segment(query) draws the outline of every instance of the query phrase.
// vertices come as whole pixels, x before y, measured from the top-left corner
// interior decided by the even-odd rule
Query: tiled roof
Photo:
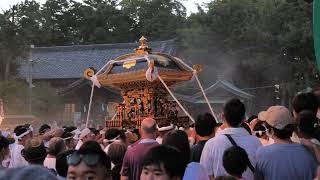
[[[87,67],[92,67],[98,70],[109,60],[117,57],[122,55],[134,52],[134,49],[138,47],[138,43],[119,43],[117,44],[105,44],[83,45],[66,46],[48,47],[37,47],[33,49],[30,56],[33,61],[32,74],[32,79],[58,79],[83,78],[83,72]],[[148,43],[149,47],[151,47],[154,52],[159,52],[171,54],[174,49],[174,40],[169,40],[165,41],[156,41]],[[20,64],[19,73],[22,78],[26,78],[31,70],[30,69],[28,58],[20,60]]]

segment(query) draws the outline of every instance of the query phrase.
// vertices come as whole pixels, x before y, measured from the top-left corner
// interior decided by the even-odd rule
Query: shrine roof
[[[246,99],[250,99],[254,97],[254,96],[246,92],[245,92],[229,82],[228,81],[218,80],[218,81],[209,87],[205,89],[204,90],[207,95],[214,94],[218,88],[221,88],[226,91],[231,93],[232,94],[240,97]],[[202,97],[202,93],[200,92],[199,92],[195,94],[195,98],[197,99]]]
[[[33,79],[62,79],[83,78],[83,72],[87,67],[92,67],[98,70],[109,60],[113,59],[120,56],[124,54],[132,53],[139,43],[118,43],[116,44],[103,44],[81,45],[66,46],[44,47],[37,47],[32,50],[30,57],[20,60],[20,64],[19,73],[22,78],[27,78],[30,71],[30,64],[28,59],[32,59],[33,63],[32,70],[32,75]],[[174,49],[174,40],[167,40],[165,41],[158,41],[150,42],[149,45],[153,50],[155,52],[159,52],[169,54],[173,53]]]
[[[249,99],[247,100],[254,98],[254,96],[240,89],[231,83],[227,81],[223,80],[219,80],[207,88],[203,89],[206,94],[210,103],[224,103],[232,97],[234,96],[239,97],[242,99]],[[193,103],[206,103],[206,102],[201,91],[197,91],[199,92],[194,92],[193,95],[184,95],[176,93],[176,95],[178,99]],[[220,92],[217,91],[221,90],[220,91]]]

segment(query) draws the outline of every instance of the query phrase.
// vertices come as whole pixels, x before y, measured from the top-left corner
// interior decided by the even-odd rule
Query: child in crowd
[[[248,166],[248,164],[249,160],[248,155],[244,149],[238,146],[232,146],[224,151],[223,158],[223,166],[227,172],[229,174],[238,180],[243,180],[242,174],[244,173]]]
[[[154,147],[146,154],[146,155],[143,161],[143,167],[142,172],[140,178],[140,180],[158,179],[165,180],[179,180],[183,176],[184,170],[184,163],[182,158],[181,155],[177,149],[168,146],[162,145]]]

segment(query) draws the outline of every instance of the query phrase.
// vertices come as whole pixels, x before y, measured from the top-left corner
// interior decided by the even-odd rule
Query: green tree
[[[19,33],[19,29],[17,25],[18,24],[17,19],[17,4],[10,9],[11,10],[6,11],[2,14],[0,14],[0,73],[0,80],[5,80],[5,81],[9,80],[10,76],[10,75],[14,75],[17,69],[17,63],[16,61],[18,57],[25,55],[25,54],[27,47],[25,43],[26,42],[23,36]]]
[[[138,36],[144,35],[149,38],[155,40],[160,40],[172,38],[175,38],[177,34],[177,29],[181,28],[184,24],[186,15],[186,9],[179,0],[124,0],[121,2],[121,6],[125,13],[129,15],[135,22],[134,27]]]

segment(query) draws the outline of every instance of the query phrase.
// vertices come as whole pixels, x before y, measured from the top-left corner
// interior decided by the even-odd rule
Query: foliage
[[[29,92],[29,88],[27,83],[19,80],[12,80],[0,82],[0,96],[3,100],[5,105],[5,112],[8,114],[28,114]],[[34,84],[34,86],[32,89],[32,113],[39,116],[44,116],[52,112],[61,105],[61,98],[56,94],[56,90],[47,83],[45,82],[39,82]]]
[[[207,13],[200,9],[199,13],[191,15],[188,19],[188,27],[180,30],[179,36],[181,41],[180,54],[186,58],[195,62],[203,62],[212,69],[216,69],[212,72],[206,76],[222,76],[244,87],[252,87],[261,85],[281,83],[293,83],[299,81],[308,79],[309,82],[317,80],[316,73],[315,59],[313,50],[312,25],[312,5],[302,0],[276,0],[272,1],[268,0],[215,0],[207,5]],[[303,87],[305,87],[312,84],[305,83]]]

